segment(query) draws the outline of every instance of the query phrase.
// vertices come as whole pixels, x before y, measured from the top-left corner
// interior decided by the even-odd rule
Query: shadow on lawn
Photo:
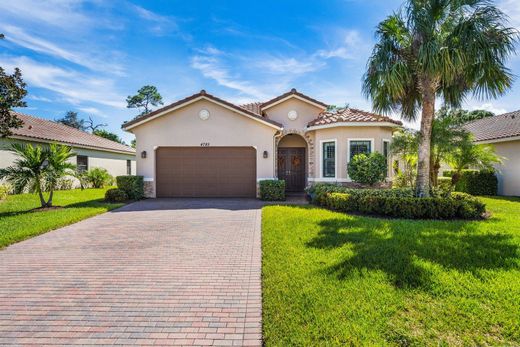
[[[511,237],[506,235],[477,234],[476,227],[479,222],[435,222],[431,221],[425,222],[394,220],[381,220],[373,218],[352,217],[348,219],[329,219],[319,223],[321,229],[316,237],[307,243],[308,247],[323,249],[333,249],[350,243],[354,255],[326,269],[325,274],[336,276],[341,279],[349,277],[363,269],[384,271],[398,288],[429,288],[431,283],[431,271],[420,264],[421,260],[437,263],[443,267],[472,272],[482,269],[505,269],[517,266],[515,261],[517,248],[511,241]]]
[[[62,205],[59,204],[55,204],[54,207],[65,209],[76,208],[87,208],[104,206],[109,205],[113,205],[113,203],[106,202],[103,198],[98,198],[100,199],[95,199],[74,203]],[[38,205],[29,209],[21,211],[9,211],[0,213],[0,218],[5,217],[19,216],[31,213],[35,213],[48,212],[52,210],[37,210],[40,206],[38,203]]]

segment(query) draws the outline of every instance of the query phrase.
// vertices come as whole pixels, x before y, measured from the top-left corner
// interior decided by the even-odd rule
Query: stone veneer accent
[[[295,134],[299,135],[306,141],[307,145],[307,178],[312,177],[310,178],[314,177],[315,169],[315,165],[314,161],[315,155],[315,145],[313,137],[310,133],[304,130],[292,129],[283,130],[280,136],[276,138],[276,150],[275,152],[277,157],[277,151],[279,143],[283,137],[289,134]],[[275,169],[276,176],[278,175],[277,168],[277,164],[275,164]],[[278,161],[276,157],[275,163]]]
[[[154,182],[150,181],[144,181],[144,193],[145,197],[150,198],[154,198],[155,196],[155,191],[154,186],[155,188]]]

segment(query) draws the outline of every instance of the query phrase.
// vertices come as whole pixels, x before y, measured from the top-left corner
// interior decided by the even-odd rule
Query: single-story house
[[[504,157],[504,163],[496,165],[498,180],[498,195],[520,196],[520,110],[517,111],[478,120],[465,125],[466,129],[472,132],[475,138],[475,143],[486,144],[492,144],[495,148],[496,153],[500,156]]]
[[[16,142],[29,143],[33,145],[39,145],[51,143],[59,143],[73,147],[76,156],[72,158],[72,162],[77,165],[78,170],[87,170],[91,168],[98,167],[105,168],[110,174],[114,176],[131,174],[135,175],[136,171],[135,160],[135,150],[130,147],[59,123],[16,112],[16,116],[24,122],[23,127],[11,130],[13,134],[6,138],[0,138],[0,168],[4,168],[12,165],[17,156],[13,152],[7,151],[11,146],[11,144]]]
[[[287,192],[301,192],[310,182],[349,182],[346,165],[355,154],[376,151],[389,155],[389,147],[393,131],[401,126],[401,122],[380,115],[351,108],[327,111],[328,105],[293,89],[268,101],[239,105],[234,104],[202,91],[143,116],[138,117],[123,124],[122,129],[135,134],[137,142],[137,174],[144,176],[146,196],[151,197],[253,197],[257,195],[258,181],[277,178],[286,180]],[[392,174],[389,168],[388,175]]]

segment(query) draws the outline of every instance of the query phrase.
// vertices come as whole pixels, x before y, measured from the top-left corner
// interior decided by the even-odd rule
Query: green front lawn
[[[309,206],[268,206],[263,208],[263,310],[264,338],[267,345],[289,346],[294,345],[394,345],[398,346],[423,345],[502,345],[520,345],[520,199],[483,198],[493,216],[486,221],[427,221],[393,220],[347,215]]]
[[[106,189],[88,189],[82,190],[77,189],[65,191],[56,191],[54,197],[54,206],[62,206],[65,208],[45,211],[30,211],[40,206],[38,196],[33,194],[9,195],[6,200],[0,202],[0,248],[7,246],[11,244],[81,220],[113,209],[122,206],[123,204],[106,203],[103,200]]]

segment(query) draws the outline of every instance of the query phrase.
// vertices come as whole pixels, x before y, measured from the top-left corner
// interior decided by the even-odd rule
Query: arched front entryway
[[[307,169],[307,141],[300,135],[291,133],[284,136],[279,140],[277,151],[277,171],[278,179],[283,179],[286,183],[286,192],[303,192],[307,183],[306,171]]]

